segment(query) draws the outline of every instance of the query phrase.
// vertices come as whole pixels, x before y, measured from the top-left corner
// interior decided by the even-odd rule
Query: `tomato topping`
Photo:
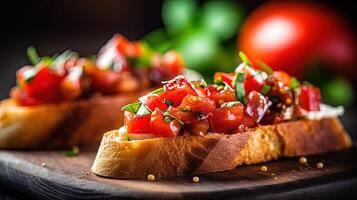
[[[168,101],[171,101],[173,106],[176,107],[180,105],[184,97],[188,95],[189,94],[196,96],[197,96],[197,93],[195,89],[192,84],[188,81],[188,79],[182,76],[177,76],[176,78],[172,80],[165,83],[164,88],[164,92],[160,95]]]
[[[212,131],[218,133],[224,133],[229,134],[243,123],[243,119],[244,107],[242,104],[237,104],[231,107],[226,107],[218,108],[214,110],[209,118],[209,120],[211,127]]]
[[[262,88],[265,82],[265,81],[261,74],[260,76],[258,73],[258,75],[252,76],[245,79],[244,83],[244,87],[246,94],[247,95],[248,95],[253,91],[261,91]]]
[[[165,53],[161,59],[161,62],[159,68],[163,70],[160,70],[169,76],[175,76],[181,74],[181,73],[184,68],[184,61],[182,57],[178,52],[172,51],[167,51],[169,52]]]
[[[257,92],[258,91],[253,91],[251,92],[250,92],[247,98],[247,103],[245,113],[250,117],[257,123],[259,123],[263,117],[267,110],[269,106],[268,101],[262,94]]]
[[[136,115],[136,116],[129,117],[129,119],[126,119],[126,125],[128,134],[129,133],[151,133],[150,123],[151,117],[151,115],[147,115],[143,116]]]
[[[234,73],[230,73],[216,72],[214,75],[214,82],[216,83],[220,81],[221,81],[227,84],[232,88],[234,88],[233,81],[235,77],[235,74]]]
[[[211,85],[207,87],[209,91],[209,99],[213,100],[217,106],[219,106],[225,102],[236,101],[236,97],[234,91],[230,88],[224,88],[220,89],[214,86]]]
[[[63,78],[64,78],[64,74],[55,71],[46,66],[41,66],[37,69],[27,67],[18,71],[18,77],[20,88],[18,96],[17,94],[17,99],[21,105],[34,105],[52,103],[57,103],[63,100],[64,98],[61,92],[60,88],[60,84]],[[30,98],[28,100],[25,98]]]
[[[309,85],[302,85],[301,88],[301,93],[299,97],[299,103],[302,107],[304,109],[308,111],[319,111],[320,109],[321,97],[320,90],[316,87]]]
[[[166,105],[170,103],[166,102],[167,104],[165,104],[165,102],[163,98],[157,94],[154,94],[150,93],[146,95],[139,98],[139,101],[145,105],[152,111],[153,111],[157,108],[161,109],[162,110],[166,110],[168,107],[168,105]]]
[[[284,85],[290,87],[292,79],[291,78],[288,74],[282,71],[274,71],[272,75],[272,77],[283,83]]]
[[[179,107],[180,109],[190,111],[201,113],[206,115],[213,111],[215,109],[214,102],[202,97],[190,95],[189,93],[182,101],[182,102]]]
[[[182,124],[181,126],[180,122],[173,117],[168,115],[165,116],[163,112],[162,112],[158,109],[156,109],[151,115],[150,127],[153,134],[163,137],[173,137],[177,136],[180,131]]]

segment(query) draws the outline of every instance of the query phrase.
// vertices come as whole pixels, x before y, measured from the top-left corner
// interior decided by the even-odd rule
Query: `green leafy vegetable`
[[[123,107],[122,106],[122,110],[130,112],[136,114],[140,108],[142,104],[141,102],[139,102],[135,103],[129,104]]]
[[[293,76],[291,80],[290,87],[291,89],[295,89],[299,87],[300,86],[300,82],[294,77]]]
[[[250,61],[244,52],[240,51],[239,54],[240,59],[246,64],[246,65],[251,66],[251,62]]]
[[[164,90],[164,88],[162,87],[160,88],[159,88],[151,92],[153,94],[159,94],[163,92]]]
[[[270,67],[265,63],[261,61],[258,61],[258,65],[259,65],[261,69],[270,75],[270,74],[274,74],[272,73],[274,72],[272,68]]]
[[[261,92],[263,95],[267,95],[271,89],[271,86],[267,85],[263,85],[261,91]]]
[[[167,106],[173,106],[173,102],[170,100],[165,99],[165,101],[164,101]]]
[[[181,124],[182,125],[184,125],[184,123],[180,120],[174,116],[172,115],[167,111],[163,113],[164,115],[164,121],[167,123],[169,123],[173,121],[174,120],[175,120]]]
[[[246,77],[246,73],[238,72],[234,80],[235,80],[235,94],[237,99],[244,104],[246,104],[246,95],[244,87],[244,81]]]
[[[225,107],[230,108],[239,104],[241,104],[241,102],[239,101],[234,101],[230,102],[226,102],[221,105],[221,107]]]
[[[215,84],[220,85],[225,85],[225,84],[222,80],[220,76],[219,78],[214,81]]]
[[[27,48],[27,55],[32,65],[36,65],[37,64],[41,61],[40,57],[39,57],[37,52],[35,48],[31,46]]]
[[[149,115],[151,112],[149,108],[146,108],[148,107],[142,104],[136,114],[142,116]]]
[[[80,151],[79,147],[75,146],[73,146],[71,150],[64,151],[64,155],[68,157],[73,157],[78,155]]]

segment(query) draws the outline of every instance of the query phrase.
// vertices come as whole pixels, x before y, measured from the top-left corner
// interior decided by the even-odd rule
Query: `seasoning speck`
[[[46,165],[46,163],[44,162],[40,165],[43,167],[47,166]]]
[[[156,180],[155,179],[155,176],[153,174],[149,174],[147,177],[147,180],[152,181]]]
[[[192,182],[195,183],[199,183],[200,181],[199,177],[198,176],[194,176],[192,179]]]
[[[307,162],[307,158],[305,157],[300,157],[299,159],[299,163],[302,164],[306,164]]]
[[[322,162],[318,162],[320,163],[317,163],[317,168],[322,169],[324,166]]]
[[[268,170],[267,165],[266,167],[265,165],[261,167],[261,171],[266,172]]]
[[[91,173],[92,172],[87,172],[86,174],[88,177]]]

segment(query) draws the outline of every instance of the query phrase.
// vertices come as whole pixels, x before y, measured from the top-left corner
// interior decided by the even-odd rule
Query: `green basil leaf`
[[[173,101],[165,99],[164,103],[168,106],[173,106]]]
[[[271,86],[267,85],[263,85],[261,91],[261,92],[263,95],[267,95],[271,89]]]
[[[246,93],[244,87],[244,81],[246,77],[246,73],[239,72],[236,74],[235,81],[235,94],[237,99],[245,105],[246,103]]]
[[[143,116],[151,114],[151,112],[147,106],[146,106],[143,104],[142,104],[136,114],[142,116]]]
[[[141,102],[139,102],[135,103],[129,104],[121,108],[123,109],[120,109],[126,111],[136,114],[140,108],[142,104]]]
[[[37,52],[35,48],[31,46],[27,48],[27,55],[30,61],[33,66],[37,64],[41,61],[40,57],[39,57]]]
[[[164,88],[162,87],[160,88],[159,88],[151,92],[153,94],[159,94],[163,92],[164,90]]]
[[[270,67],[265,63],[261,61],[258,61],[258,65],[259,65],[261,69],[270,75],[274,73],[272,72],[274,72],[272,68]]]
[[[294,77],[292,77],[290,87],[291,89],[295,89],[299,87],[300,86],[300,82]]]
[[[237,105],[241,104],[241,102],[239,101],[234,101],[230,102],[226,102],[221,105],[221,108],[224,107],[230,108]]]
[[[214,81],[215,84],[220,85],[225,85],[225,84],[222,80],[220,76],[218,79]]]
[[[250,61],[246,55],[246,54],[241,51],[239,53],[240,60],[241,59],[246,65],[251,66],[251,62]]]

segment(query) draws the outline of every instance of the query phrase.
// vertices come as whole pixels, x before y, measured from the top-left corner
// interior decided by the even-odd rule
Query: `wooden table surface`
[[[230,199],[241,198],[258,199],[262,198],[273,199],[289,198],[300,199],[319,197],[332,198],[350,197],[355,195],[357,191],[357,153],[355,148],[346,151],[308,157],[308,165],[300,165],[297,158],[288,158],[267,163],[249,166],[242,166],[230,171],[203,175],[199,175],[201,183],[192,183],[192,176],[165,178],[160,178],[152,182],[146,180],[130,179],[122,180],[101,178],[89,172],[96,150],[82,150],[77,157],[65,157],[62,151],[0,151],[0,180],[2,185],[35,198],[50,199],[84,199],[94,199],[99,198],[104,199],[117,198],[130,199],[128,198],[179,199],[199,198],[210,199],[218,198]],[[319,169],[315,166],[319,162],[324,162],[324,168]],[[259,169],[265,164],[269,171],[263,172]]]

